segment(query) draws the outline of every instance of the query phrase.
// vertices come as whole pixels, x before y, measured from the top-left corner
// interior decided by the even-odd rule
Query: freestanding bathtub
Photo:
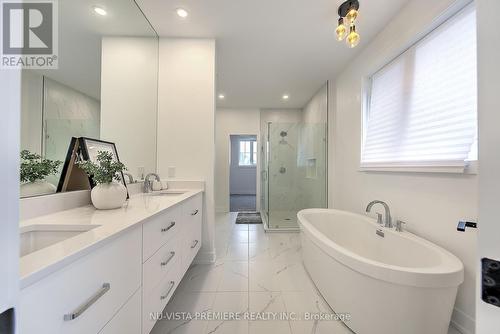
[[[365,216],[338,210],[324,209],[308,209],[300,211],[297,215],[301,230],[303,261],[306,269],[322,295],[335,312],[350,314],[349,320],[344,323],[358,334],[447,334],[458,287],[463,281],[463,265],[459,259],[447,251],[431,243],[408,232],[399,232],[379,226],[374,219]]]

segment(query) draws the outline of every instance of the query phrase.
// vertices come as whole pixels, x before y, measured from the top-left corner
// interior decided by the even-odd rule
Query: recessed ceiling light
[[[94,6],[93,9],[96,14],[103,16],[107,15],[107,11],[103,8],[98,6]]]
[[[177,8],[176,11],[177,15],[182,18],[186,18],[189,14],[188,13],[185,9],[181,8]]]
[[[289,99],[289,95],[288,94],[284,94],[282,97],[283,100],[288,100]]]
[[[219,93],[218,98],[221,100],[225,99],[225,95],[224,94],[220,94]]]

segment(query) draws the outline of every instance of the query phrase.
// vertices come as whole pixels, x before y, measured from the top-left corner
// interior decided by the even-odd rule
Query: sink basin
[[[98,227],[98,225],[87,226],[71,225],[32,225],[24,228],[24,231],[20,235],[20,255],[21,257],[52,245],[63,241]]]

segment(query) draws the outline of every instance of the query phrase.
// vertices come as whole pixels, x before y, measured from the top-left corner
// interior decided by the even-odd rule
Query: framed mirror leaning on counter
[[[127,168],[127,174],[140,181],[146,173],[156,172],[156,150],[143,148],[156,148],[156,138],[158,65],[158,36],[133,0],[116,1],[108,0],[101,1],[108,15],[98,14],[86,0],[58,2],[59,18],[59,65],[57,69],[31,69],[22,71],[21,148],[22,175],[20,179],[21,197],[29,197],[82,189],[82,185],[72,184],[61,185],[60,181],[68,151],[68,146],[73,138],[86,138],[94,144],[111,143],[120,150],[120,160]],[[97,150],[88,149],[89,156],[97,157]],[[130,129],[134,129],[138,135],[131,134]]]

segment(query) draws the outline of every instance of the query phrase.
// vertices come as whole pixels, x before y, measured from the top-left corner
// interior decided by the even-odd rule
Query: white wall
[[[463,218],[475,220],[477,216],[478,198],[477,194],[478,180],[476,175],[395,173],[370,173],[358,171],[360,158],[361,134],[362,80],[388,62],[400,53],[420,36],[444,18],[443,14],[456,2],[451,0],[424,1],[414,0],[408,3],[382,32],[365,48],[337,78],[335,90],[331,91],[330,103],[335,105],[330,116],[335,118],[334,127],[330,128],[330,137],[335,147],[335,158],[331,157],[330,164],[335,163],[334,176],[328,183],[333,192],[333,207],[363,214],[368,202],[374,199],[385,200],[390,206],[394,217],[406,221],[409,230],[443,247],[458,256],[465,265],[465,281],[459,290],[453,321],[466,333],[472,333],[474,327],[475,305],[476,234],[474,230],[463,233],[456,232],[457,222]]]
[[[479,179],[479,253],[476,261],[484,257],[500,260],[500,226],[498,218],[498,200],[500,196],[500,179],[499,175],[500,167],[500,133],[499,129],[500,119],[500,101],[498,97],[500,90],[500,68],[497,63],[500,58],[500,40],[497,35],[500,30],[500,22],[497,17],[500,10],[500,1],[494,0],[478,0],[477,5],[478,39],[478,89],[479,137],[480,174]],[[481,299],[481,280],[478,278],[477,299],[477,329],[476,333],[481,334],[498,333],[500,326],[500,308],[484,303]],[[477,265],[478,276],[480,272],[479,265]]]
[[[167,176],[169,167],[175,167],[177,179],[204,180],[206,184],[202,247],[197,261],[202,262],[212,261],[215,257],[214,246],[214,224],[215,214],[214,185],[215,145],[215,41],[210,39],[187,39],[161,38],[159,45],[158,129],[158,171],[161,176]]]
[[[230,138],[231,143],[230,176],[230,194],[247,195],[256,195],[257,175],[257,166],[239,166],[239,148],[240,140],[249,138],[256,140],[256,136],[247,136],[231,135]]]
[[[43,86],[43,76],[40,74],[32,70],[22,70],[21,93],[21,149],[26,149],[32,152],[40,154],[42,153],[42,116]]]
[[[216,165],[215,184],[216,208],[217,212],[229,212],[230,183],[229,181],[230,175],[230,135],[247,134],[255,134],[259,142],[260,129],[260,109],[230,109],[218,108],[216,114]],[[260,182],[257,182],[257,199],[260,198]],[[258,162],[256,174],[260,176],[260,162]],[[257,208],[259,208],[260,201],[257,200]],[[258,159],[261,157],[258,154]],[[258,141],[259,148],[260,144]]]
[[[2,188],[0,195],[0,212],[2,212],[2,221],[0,225],[0,262],[2,267],[0,277],[0,314],[12,307],[16,307],[19,290],[19,273],[18,269],[19,253],[19,221],[18,217],[19,195],[19,159],[20,137],[21,87],[21,75],[20,70],[0,70],[0,107],[2,111],[2,122],[0,122],[0,153],[2,157],[0,165],[0,181]]]
[[[145,173],[156,171],[156,140],[158,61],[158,40],[154,38],[104,37],[102,41],[101,90],[101,139],[116,143],[120,160],[128,167],[128,171],[136,177],[140,176],[137,168],[144,167]]]

